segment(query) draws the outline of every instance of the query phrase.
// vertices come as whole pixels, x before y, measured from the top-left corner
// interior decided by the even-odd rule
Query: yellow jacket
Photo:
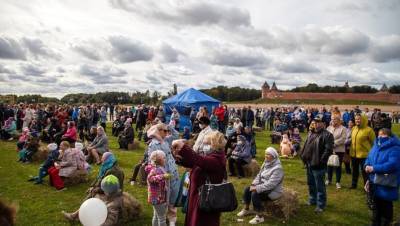
[[[361,125],[359,126],[354,126],[352,130],[351,137],[351,144],[350,155],[351,157],[360,158],[367,158],[368,154],[372,147],[375,139],[375,134],[373,130],[373,129],[368,126],[368,120],[367,116],[363,114],[361,117]]]

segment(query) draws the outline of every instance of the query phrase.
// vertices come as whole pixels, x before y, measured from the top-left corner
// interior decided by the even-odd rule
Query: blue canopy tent
[[[201,106],[207,107],[208,112],[211,112],[212,107],[217,107],[219,104],[221,102],[205,94],[204,93],[193,88],[190,88],[182,92],[163,101],[163,107],[167,117],[168,122],[173,108],[177,109],[180,115],[180,130],[182,131],[185,126],[191,128],[190,115],[191,108],[194,107],[198,111]]]

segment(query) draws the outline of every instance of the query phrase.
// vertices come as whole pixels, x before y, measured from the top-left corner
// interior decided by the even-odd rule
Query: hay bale
[[[42,162],[46,160],[48,156],[49,152],[47,148],[48,147],[42,146],[40,147],[39,147],[38,151],[33,154],[32,159],[33,162]]]
[[[257,175],[260,170],[260,166],[257,161],[256,159],[252,159],[251,162],[243,166],[245,177],[255,177]]]
[[[262,132],[263,129],[260,127],[254,126],[253,129],[254,132]]]
[[[128,146],[128,150],[135,150],[139,149],[140,146],[140,142],[136,140],[135,139],[133,143],[129,143]]]
[[[123,199],[122,216],[122,220],[123,222],[127,222],[132,220],[138,218],[142,212],[142,207],[138,200],[132,196],[128,193],[127,192],[123,192]]]
[[[77,170],[69,177],[65,177],[64,180],[64,184],[67,186],[74,185],[87,182],[88,180],[88,175],[87,171],[82,169],[83,170]]]
[[[295,191],[291,189],[285,188],[282,197],[276,200],[272,201],[268,201],[264,202],[264,204],[266,212],[270,213],[275,217],[283,218],[287,221],[291,216],[295,215],[296,211],[297,211],[299,206],[298,193]]]

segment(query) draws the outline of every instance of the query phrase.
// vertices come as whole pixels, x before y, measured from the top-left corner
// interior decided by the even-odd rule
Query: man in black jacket
[[[334,140],[333,135],[325,129],[325,125],[321,117],[319,115],[314,119],[315,123],[315,128],[311,128],[311,132],[309,134],[306,140],[303,148],[300,154],[300,156],[306,166],[307,172],[307,181],[309,189],[309,200],[308,204],[317,206],[315,210],[316,213],[322,213],[326,205],[326,198],[325,176],[327,167],[327,163],[329,156],[333,153]]]

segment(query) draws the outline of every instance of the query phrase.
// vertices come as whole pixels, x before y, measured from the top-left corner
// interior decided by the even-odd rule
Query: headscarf
[[[279,155],[275,148],[271,147],[269,147],[265,150],[265,154],[270,154],[274,159],[270,162],[269,162],[265,160],[264,163],[264,167],[272,167],[278,164],[282,164],[281,163],[279,159]]]
[[[98,174],[97,178],[103,178],[107,170],[108,170],[113,167],[116,162],[116,159],[112,152],[107,152],[105,153],[104,153],[102,158],[104,159]]]
[[[13,120],[15,118],[12,117],[10,117],[5,121],[4,128],[10,128]]]
[[[47,147],[49,151],[53,151],[57,149],[58,147],[56,143],[51,143],[47,145]]]

